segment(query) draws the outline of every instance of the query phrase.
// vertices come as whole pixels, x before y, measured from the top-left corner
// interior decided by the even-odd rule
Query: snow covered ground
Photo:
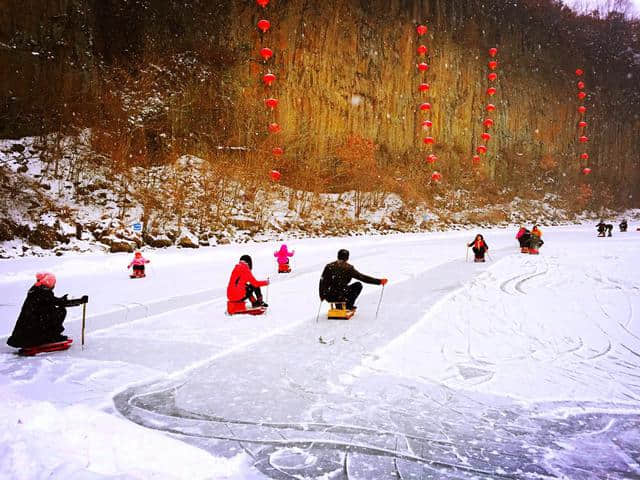
[[[128,255],[91,254],[9,260],[0,263],[0,336],[9,334],[35,271],[50,270],[58,274],[57,294],[88,295],[87,345],[80,349],[80,309],[70,309],[66,327],[77,343],[68,351],[27,358],[16,357],[2,340],[0,355],[0,478],[211,478],[248,479],[271,478],[376,479],[391,478],[509,478],[640,479],[640,275],[638,268],[640,232],[614,233],[614,238],[596,238],[594,226],[545,228],[545,244],[539,257],[518,254],[512,230],[485,231],[493,260],[483,265],[465,262],[465,245],[476,232],[462,232],[300,240],[290,244],[296,251],[292,275],[275,274],[274,243],[237,245],[203,249],[151,251],[148,278],[134,281],[127,278]],[[389,278],[378,317],[375,312],[382,289],[366,285],[355,317],[349,322],[326,320],[326,304],[318,322],[317,282],[322,266],[333,259],[338,248],[350,248],[352,261],[361,272]],[[242,253],[252,254],[257,278],[271,276],[268,314],[263,317],[225,317],[225,287],[231,268]]]

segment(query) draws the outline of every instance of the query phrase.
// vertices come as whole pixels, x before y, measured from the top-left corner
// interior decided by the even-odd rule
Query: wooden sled
[[[328,319],[349,320],[354,316],[355,312],[354,310],[350,310],[346,308],[346,302],[330,302],[330,308],[328,312]]]

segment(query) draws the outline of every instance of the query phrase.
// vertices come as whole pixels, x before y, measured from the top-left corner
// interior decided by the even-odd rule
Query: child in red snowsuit
[[[229,280],[227,291],[228,302],[237,303],[243,303],[247,299],[251,301],[253,308],[269,306],[264,302],[260,288],[269,285],[269,280],[261,281],[256,280],[251,271],[252,265],[252,258],[248,255],[242,255],[239,262],[234,268]]]
[[[145,264],[149,263],[150,261],[142,256],[141,252],[136,252],[134,255],[134,258],[130,263],[127,268],[131,268],[133,265],[133,277],[145,277]]]
[[[478,234],[473,242],[469,243],[467,247],[472,247],[472,251],[474,252],[474,262],[486,262],[484,257],[486,251],[487,252],[489,248],[484,240],[482,235]]]
[[[288,252],[288,248],[286,244],[282,244],[282,245],[278,251],[274,252],[274,255],[277,259],[278,267],[278,271],[286,273],[286,272],[290,272],[289,262],[289,258],[293,256],[295,252],[294,250]]]

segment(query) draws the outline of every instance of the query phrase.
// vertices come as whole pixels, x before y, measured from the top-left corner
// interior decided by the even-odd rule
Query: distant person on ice
[[[602,220],[595,226],[598,230],[598,236],[600,237],[604,237],[606,231],[608,237],[612,237],[613,224],[605,224],[603,220]]]
[[[279,250],[274,253],[274,257],[276,257],[278,265],[278,271],[284,273],[290,272],[289,262],[289,258],[295,254],[295,250],[289,251],[286,244],[282,244]]]
[[[319,294],[321,300],[331,302],[346,302],[346,310],[356,310],[355,302],[362,290],[363,286],[361,282],[350,283],[353,278],[369,284],[384,285],[389,281],[386,278],[378,279],[363,274],[357,271],[352,265],[348,263],[349,255],[349,251],[344,249],[340,249],[337,256],[338,260],[326,265],[321,276],[319,286]]]
[[[529,243],[529,254],[538,254],[540,247],[545,243],[542,239],[542,232],[536,224],[531,231],[531,235]]]
[[[474,254],[474,262],[485,262],[485,253],[488,252],[489,248],[481,234],[477,234],[475,238],[472,242],[466,246],[471,247]]]
[[[628,225],[626,219],[622,219],[622,220],[619,225],[620,232],[626,232],[628,228]]]
[[[61,297],[56,297],[53,292],[56,282],[56,276],[51,273],[37,273],[36,282],[29,290],[11,336],[7,339],[7,344],[16,348],[32,347],[50,343],[67,341],[68,337],[61,334],[64,330],[63,323],[66,316],[66,307],[76,306],[87,302],[88,297],[84,295],[81,299],[69,300],[66,294]]]
[[[269,280],[260,281],[256,280],[251,271],[252,267],[252,258],[248,255],[242,255],[238,263],[234,268],[231,274],[227,289],[228,302],[243,302],[249,299],[253,308],[262,307],[268,307],[268,305],[264,302],[260,287],[269,285]]]
[[[150,261],[142,256],[141,252],[135,252],[134,258],[130,263],[127,268],[133,267],[133,272],[132,277],[145,277],[145,264],[149,263]]]
[[[521,249],[521,253],[528,253],[531,236],[530,231],[522,225],[516,235],[516,239],[518,240]]]

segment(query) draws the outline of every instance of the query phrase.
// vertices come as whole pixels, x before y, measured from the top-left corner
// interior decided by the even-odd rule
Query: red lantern
[[[257,0],[257,4],[262,7],[264,8],[268,5],[270,0]]]
[[[272,110],[276,108],[279,102],[278,99],[274,98],[269,98],[265,100],[265,105]]]
[[[577,84],[578,89],[582,90],[583,89],[585,88],[585,83],[583,81],[579,81]]]
[[[273,155],[275,156],[279,156],[283,155],[284,151],[281,147],[274,147],[272,150]]]
[[[587,140],[589,140],[587,136],[583,135],[579,137],[579,141],[582,143],[585,143],[589,141]]]
[[[490,72],[488,76],[489,81],[493,81],[497,80],[498,76],[497,73],[493,72]]]
[[[431,145],[435,143],[433,137],[427,137],[423,139],[423,142],[428,145]]]
[[[437,182],[441,181],[442,177],[442,175],[438,172],[436,171],[432,173],[431,177],[432,181]]]
[[[484,131],[481,135],[481,138],[486,142],[487,142],[491,139],[491,135],[489,133],[485,132]]]
[[[483,125],[487,128],[489,128],[493,126],[494,125],[494,121],[492,119],[488,118],[484,120]]]
[[[418,25],[417,28],[417,34],[421,36],[426,34],[428,30],[427,26],[423,25]]]
[[[434,164],[437,160],[437,156],[435,154],[431,154],[426,157],[426,162],[430,164]]]
[[[586,113],[587,109],[585,106],[579,106],[578,109],[578,111],[582,114]]]
[[[483,145],[479,145],[476,150],[478,154],[486,154],[487,150],[487,147]]]
[[[428,70],[429,69],[429,65],[427,63],[423,62],[422,61],[419,65],[418,63],[418,70],[422,72],[424,72]]]
[[[578,127],[581,128],[585,128],[587,126],[587,122],[585,121],[581,121],[578,123]]]
[[[273,52],[270,48],[266,47],[265,47],[260,50],[260,54],[265,61],[267,61],[273,56]]]
[[[581,159],[584,160],[588,160],[589,158],[589,157],[588,153],[582,153],[580,156]]]
[[[257,26],[263,33],[266,33],[269,29],[271,25],[269,21],[264,19],[262,19],[258,21]]]
[[[585,175],[589,175],[592,171],[589,167],[585,167],[582,171],[583,174]]]
[[[275,170],[271,170],[269,173],[269,175],[272,180],[277,182],[278,181],[281,179],[281,174],[279,171]]]
[[[270,123],[268,127],[269,132],[273,133],[275,134],[280,132],[281,131],[281,127],[276,123]]]
[[[472,157],[472,161],[473,165],[477,165],[480,164],[481,160],[481,157],[479,155],[475,155]]]
[[[431,104],[427,102],[420,104],[420,110],[425,111],[429,111],[431,108]]]
[[[417,53],[420,55],[424,55],[427,53],[428,49],[425,45],[419,45],[417,49]]]
[[[486,109],[487,111],[492,112],[496,110],[496,106],[492,104],[488,104],[486,107]]]
[[[422,122],[422,126],[424,130],[425,130],[432,127],[432,121],[428,120],[426,120]]]
[[[489,87],[486,93],[490,96],[494,96],[497,91],[497,89],[493,87]]]
[[[584,91],[580,91],[578,94],[578,98],[581,100],[585,98],[587,95]]]
[[[497,55],[498,51],[498,49],[496,48],[490,48],[489,51],[489,56],[493,58]]]
[[[429,90],[430,89],[430,85],[427,83],[422,83],[419,85],[419,89],[421,92],[425,92]]]
[[[263,81],[265,85],[270,86],[271,86],[276,79],[276,77],[275,75],[271,73],[268,73],[263,76]]]
[[[575,74],[578,76],[582,76],[584,72],[582,69],[576,69]]]
[[[498,62],[494,60],[492,60],[488,62],[488,66],[490,70],[495,70],[498,66]]]

